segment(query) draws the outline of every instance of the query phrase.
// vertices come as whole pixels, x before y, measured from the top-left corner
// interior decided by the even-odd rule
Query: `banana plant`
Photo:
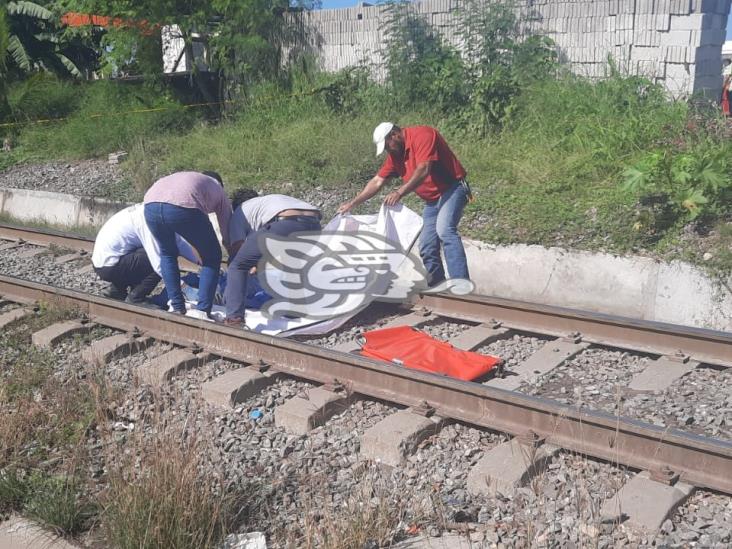
[[[7,36],[6,53],[8,62],[23,73],[29,73],[42,71],[54,73],[59,76],[71,76],[79,78],[82,74],[77,64],[66,55],[69,45],[62,37],[62,33],[57,26],[57,17],[52,11],[39,3],[23,0],[8,2],[6,6]]]

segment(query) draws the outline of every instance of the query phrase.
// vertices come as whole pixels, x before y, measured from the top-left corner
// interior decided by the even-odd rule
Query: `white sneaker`
[[[201,320],[209,321],[210,322],[214,322],[214,319],[210,318],[210,316],[206,312],[199,310],[195,309],[191,309],[187,311],[186,316],[189,317]]]

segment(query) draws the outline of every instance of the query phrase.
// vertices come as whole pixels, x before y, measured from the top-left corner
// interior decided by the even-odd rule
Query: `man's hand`
[[[398,191],[392,191],[385,197],[384,204],[388,206],[393,206],[399,203],[402,197]]]
[[[347,201],[340,205],[337,211],[338,214],[345,214],[349,212],[353,207],[352,201]]]

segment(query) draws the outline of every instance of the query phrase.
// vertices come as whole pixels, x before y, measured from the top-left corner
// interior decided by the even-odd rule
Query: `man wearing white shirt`
[[[107,297],[123,300],[129,303],[143,303],[145,299],[155,288],[161,279],[160,248],[145,222],[143,204],[136,204],[118,212],[105,223],[97,235],[92,256],[92,262],[96,272],[101,279],[110,283],[110,287],[102,294]],[[195,263],[199,263],[198,256],[189,244],[180,236],[176,236],[176,241],[180,255]]]

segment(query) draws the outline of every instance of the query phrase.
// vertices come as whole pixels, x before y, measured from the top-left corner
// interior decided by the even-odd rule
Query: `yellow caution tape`
[[[158,112],[169,110],[176,108],[182,108],[186,109],[217,105],[221,105],[242,102],[243,100],[226,100],[222,101],[197,103],[180,105],[173,107],[162,107],[105,113],[95,113],[88,116],[88,118],[92,119],[143,113]],[[21,122],[16,122],[0,123],[0,128],[59,122],[68,121],[69,117],[39,119]],[[302,92],[283,96],[279,95],[268,96],[261,98],[257,98],[256,103],[261,105],[263,100],[268,102],[274,99],[282,99],[308,96],[313,95],[322,91],[327,88],[317,88],[307,92]]]

